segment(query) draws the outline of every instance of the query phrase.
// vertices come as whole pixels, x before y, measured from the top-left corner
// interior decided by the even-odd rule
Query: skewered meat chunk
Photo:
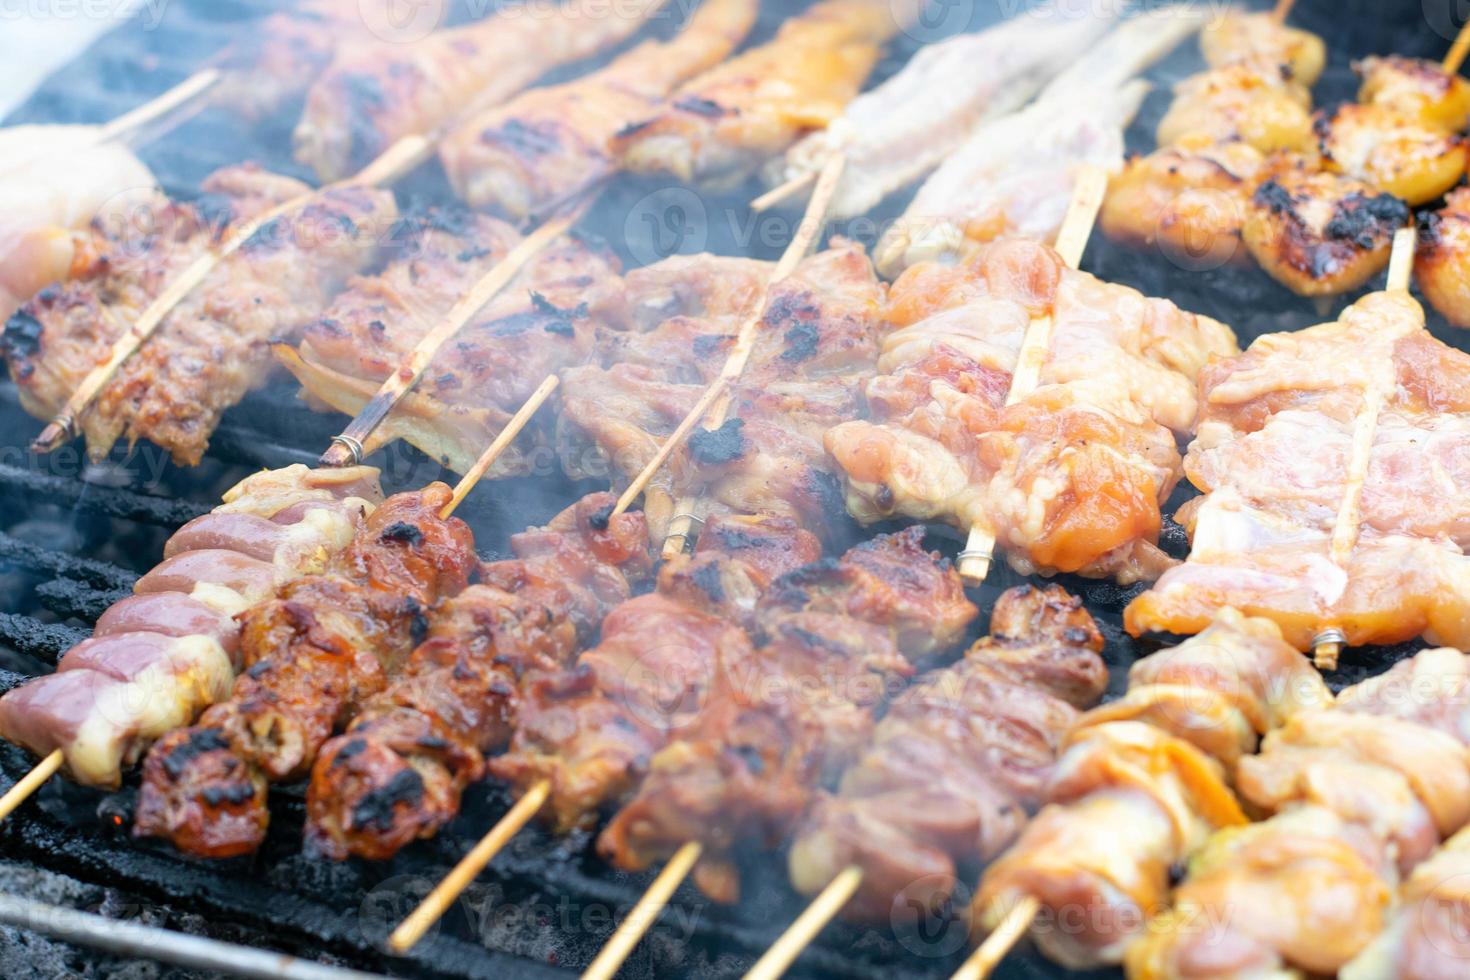
[[[649,116],[678,84],[722,61],[750,30],[759,5],[753,0],[707,0],[694,11],[679,37],[667,42],[647,41],[596,72],[558,86],[533,89],[466,122],[440,144],[440,159],[457,195],[473,208],[490,207],[517,219],[529,218],[568,200],[617,171],[612,141],[623,128]]]
[[[856,413],[857,391],[875,361],[883,290],[859,244],[837,239],[829,249],[803,261],[792,275],[774,287],[756,332],[752,357],[733,390],[729,417],[719,430],[695,432],[645,492],[645,511],[655,540],[665,536],[676,496],[706,496],[713,511],[792,517],[804,526],[825,528],[837,494],[821,439],[827,428]],[[657,328],[615,335],[604,351],[611,368],[587,367],[570,370],[564,375],[561,438],[563,458],[573,460],[573,473],[591,469],[582,461],[595,449],[606,467],[631,479],[655,455],[662,441],[693,407],[728,356],[744,319],[755,314],[761,283],[771,272],[763,263],[703,257],[660,264],[656,275],[629,277],[630,306],[645,311],[634,316],[664,316]],[[706,274],[732,277],[713,292],[700,285]]]
[[[194,719],[203,708],[227,696],[237,666],[240,628],[234,613],[272,595],[277,585],[319,570],[321,563],[347,545],[361,516],[381,500],[376,471],[362,467],[339,471],[313,471],[299,465],[252,476],[227,492],[223,505],[180,529],[164,547],[172,570],[163,577],[152,572],[139,581],[135,595],[112,605],[98,620],[92,637],[63,654],[55,673],[33,679],[0,697],[0,734],[40,756],[62,749],[67,772],[86,785],[116,787],[124,765],[134,763],[157,737]]]
[[[582,499],[543,529],[533,529],[512,539],[518,558],[488,567],[483,576],[502,585],[473,585],[432,611],[427,638],[417,646],[400,678],[367,702],[346,733],[327,742],[316,760],[308,796],[307,840],[328,857],[386,859],[414,839],[432,836],[457,813],[463,788],[484,775],[486,753],[504,747],[515,729],[522,677],[565,667],[608,609],[631,598],[632,586],[651,570],[647,533],[640,514],[609,515],[616,498],[603,492]]]
[[[1430,858],[1418,866],[1399,889],[1397,909],[1373,941],[1337,972],[1341,980],[1451,980],[1463,974],[1470,949],[1464,929],[1467,897],[1463,886],[1470,872],[1470,831],[1462,830],[1449,840]]]
[[[1052,2],[980,32],[965,34],[924,46],[888,81],[857,96],[829,126],[805,137],[763,169],[767,182],[774,186],[799,177],[815,178],[832,153],[840,149],[846,156],[845,168],[827,214],[835,219],[868,213],[885,198],[941,165],[979,124],[1018,109],[1115,22],[1117,8],[1078,15]]]
[[[80,248],[82,268],[72,268],[71,282],[58,282],[29,302],[10,321],[5,332],[5,355],[25,410],[39,417],[52,418],[95,365],[103,358],[118,335],[190,264],[221,241],[226,231],[211,210],[223,205],[229,224],[244,222],[306,190],[303,184],[246,166],[221,170],[207,177],[202,186],[205,195],[197,205],[175,204],[161,198],[138,218],[145,230],[141,235],[132,224],[110,222],[94,228]]]
[[[960,664],[928,673],[894,702],[876,729],[866,752],[843,776],[838,792],[819,796],[804,821],[790,853],[789,872],[797,891],[814,894],[847,866],[862,868],[862,884],[843,914],[864,921],[887,921],[892,909],[913,900],[938,909],[966,870],[1000,852],[1012,841],[1040,800],[1064,735],[1083,706],[1100,696],[1107,674],[1099,658],[1102,636],[1079,602],[1053,586],[1045,591],[1022,587],[1006,593],[997,604],[990,637],[975,644]]]
[[[876,264],[885,277],[896,278],[904,269],[924,261],[960,262],[978,245],[1004,237],[1028,237],[1051,243],[1058,233],[1074,193],[1078,173],[1085,164],[1116,174],[1124,165],[1124,131],[1148,91],[1148,85],[1135,77],[1200,26],[1200,17],[1173,7],[1135,17],[1101,40],[1049,84],[1033,104],[1022,111],[977,127],[920,188],[900,219],[886,231],[873,252]]]
[[[1219,67],[1241,62],[1280,65],[1284,75],[1300,85],[1309,88],[1316,84],[1326,65],[1326,46],[1319,36],[1287,25],[1270,13],[1252,13],[1231,8],[1218,16],[1201,33],[1201,50],[1208,65]]]
[[[1215,142],[1242,141],[1265,153],[1281,150],[1307,152],[1313,145],[1313,127],[1310,111],[1310,95],[1307,88],[1273,64],[1236,62],[1192,76],[1176,86],[1174,100],[1159,124],[1156,137],[1161,147],[1203,138]]]
[[[1467,523],[1456,482],[1462,480],[1466,402],[1462,391],[1470,359],[1433,339],[1424,328],[1423,310],[1405,294],[1376,293],[1349,307],[1336,323],[1259,338],[1244,355],[1215,362],[1202,371],[1199,436],[1189,449],[1184,468],[1206,495],[1185,505],[1178,517],[1191,533],[1192,555],[1127,607],[1124,624],[1136,635],[1153,630],[1188,634],[1204,627],[1217,610],[1230,607],[1275,620],[1293,645],[1305,650],[1328,625],[1344,629],[1349,644],[1398,642],[1423,634],[1440,643],[1470,644],[1464,611]],[[1367,454],[1361,489],[1350,471],[1357,439]],[[1377,421],[1370,431],[1357,431],[1369,417]],[[1357,503],[1338,517],[1350,495]]]
[[[1426,300],[1454,326],[1470,328],[1470,188],[1461,188],[1450,192],[1442,210],[1420,215],[1420,231],[1414,268],[1417,283]]]
[[[1198,851],[1216,829],[1246,822],[1223,778],[1254,750],[1258,738],[1330,704],[1332,695],[1309,662],[1284,642],[1275,624],[1226,611],[1201,635],[1135,663],[1125,698],[1089,711],[1076,723],[1046,794],[1048,805],[1026,829],[1018,843],[985,874],[973,907],[978,927],[992,930],[1016,902],[1029,895],[1041,903],[1034,937],[1048,956],[1074,970],[1118,962],[1138,940],[1147,920],[1168,900],[1172,868]]]
[[[1353,66],[1362,81],[1358,97],[1359,103],[1385,106],[1406,111],[1426,123],[1452,132],[1462,130],[1470,123],[1470,83],[1457,74],[1448,73],[1437,63],[1425,60],[1395,56],[1365,58]]]
[[[1372,184],[1328,171],[1311,171],[1299,166],[1284,168],[1258,185],[1248,203],[1241,235],[1248,251],[1268,274],[1301,296],[1334,295],[1358,289],[1388,266],[1394,233],[1408,224],[1413,214],[1400,198],[1376,190]]]
[[[340,45],[331,63],[308,91],[304,114],[294,133],[295,159],[314,170],[323,182],[341,180],[366,165],[399,139],[413,135],[426,136],[473,109],[494,105],[523,89],[554,68],[596,55],[630,37],[662,6],[663,0],[637,0],[590,15],[573,1],[528,16],[525,10],[500,11],[474,24],[434,32],[414,41],[374,38]]]
[[[1162,519],[1160,508],[1181,474],[1174,435],[1190,432],[1196,412],[1194,377],[1210,357],[1235,350],[1228,327],[1067,268],[1055,251],[1036,242],[1004,241],[985,247],[959,268],[928,264],[912,267],[891,289],[886,319],[896,328],[884,338],[878,376],[866,388],[870,419],[844,423],[827,433],[826,446],[846,475],[849,513],[865,523],[901,516],[991,530],[1018,571],[1113,576],[1125,582],[1156,576],[1169,562],[1155,544]],[[1051,316],[1053,327],[1039,388],[1013,405],[1006,404],[1011,372],[1032,318]]]
[[[1156,246],[1172,261],[1184,268],[1214,269],[1232,261],[1245,261],[1249,254],[1242,246],[1243,230],[1253,191],[1270,169],[1263,153],[1241,140],[1218,143],[1206,140],[1162,148],[1151,154],[1131,159],[1112,180],[1099,216],[1099,227],[1108,238],[1138,248]]]
[[[227,49],[220,61],[223,77],[211,95],[212,103],[252,122],[261,122],[302,96],[330,64],[339,46],[350,41],[358,43],[372,39],[360,0],[304,0],[292,10],[269,15],[241,41]]]
[[[702,536],[695,554],[666,562],[659,574],[657,591],[620,604],[603,621],[600,642],[565,671],[528,675],[522,685],[517,727],[507,752],[486,762],[490,773],[522,791],[544,778],[552,786],[544,815],[559,832],[592,822],[603,805],[614,803],[634,788],[654,753],[694,724],[709,707],[721,669],[750,661],[753,645],[737,623],[749,616],[772,574],[788,570],[772,559],[784,555],[794,567],[812,562],[821,554],[815,537],[787,521],[763,521],[762,541],[752,549],[738,535]],[[720,553],[720,546],[733,542],[735,554]],[[741,554],[758,555],[754,564],[746,564]],[[772,535],[787,538],[784,545],[770,539]]]
[[[735,846],[755,839],[771,845],[787,838],[820,785],[828,783],[859,755],[872,736],[875,710],[894,686],[911,675],[915,666],[957,641],[976,612],[949,563],[922,549],[922,529],[913,528],[856,546],[841,559],[800,568],[777,580],[760,600],[754,626],[767,642],[746,662],[720,664],[706,710],[680,737],[654,755],[637,793],[612,820],[599,840],[599,850],[621,868],[640,871],[694,839],[706,846],[695,879],[708,895],[731,902],[739,891],[739,876],[729,857]],[[716,527],[728,534],[731,525],[722,520]]]
[[[1262,754],[1242,760],[1238,778],[1243,797],[1271,817],[1260,824],[1221,836],[1202,851],[1177,891],[1173,910],[1154,925],[1127,958],[1130,978],[1165,978],[1336,973],[1385,926],[1397,875],[1413,870],[1443,839],[1470,821],[1470,770],[1466,754],[1467,729],[1461,718],[1470,671],[1464,655],[1452,650],[1429,650],[1345,692],[1333,709],[1299,714],[1264,740]],[[1189,923],[1214,922],[1208,935]]]
[[[1411,110],[1378,103],[1346,104],[1318,118],[1316,125],[1323,164],[1327,169],[1361,179],[1415,207],[1437,199],[1458,183],[1470,161],[1470,151],[1459,131],[1428,124]]]
[[[98,144],[95,126],[10,126],[0,129],[0,158],[6,161],[5,183],[0,189],[0,324],[43,288],[81,274],[96,258],[92,241],[106,230],[119,237],[133,229],[130,223],[140,212],[163,206],[153,173],[129,150],[116,140]]]
[[[297,579],[242,615],[241,651],[244,668],[229,699],[212,706],[193,727],[173,731],[154,746],[145,763],[133,834],[166,838],[179,849],[198,856],[225,857],[248,853],[260,845],[270,816],[265,806],[267,784],[308,773],[320,746],[403,667],[425,622],[425,611],[438,599],[464,590],[475,563],[472,537],[463,522],[438,516],[452,494],[444,484],[431,484],[422,491],[395,495],[378,508],[323,574]]]
[[[591,356],[597,324],[620,327],[623,314],[622,286],[614,256],[574,238],[549,248],[530,262],[510,286],[488,304],[439,351],[416,387],[363,447],[368,451],[401,437],[457,471],[465,472],[545,376]],[[484,216],[432,210],[406,220],[408,239],[401,253],[376,275],[354,278],[326,311],[304,329],[299,350],[277,345],[276,356],[301,381],[309,400],[355,416],[458,301],[520,242],[520,236],[506,223]],[[492,473],[501,476],[523,473],[548,461],[537,459],[536,439],[503,453]]]
[[[676,89],[661,111],[629,125],[616,137],[615,148],[623,168],[636,173],[672,175],[686,183],[725,185],[735,183],[804,136],[833,122],[857,93],[877,61],[884,43],[916,13],[918,5],[906,0],[893,5],[867,0],[823,0],[784,22],[773,39],[703,73]]]

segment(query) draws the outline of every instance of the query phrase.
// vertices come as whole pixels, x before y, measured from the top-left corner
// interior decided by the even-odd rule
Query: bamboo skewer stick
[[[777,941],[763,955],[745,976],[745,980],[778,980],[801,953],[851,898],[861,884],[864,875],[858,867],[848,867],[838,874]]]
[[[129,330],[115,341],[108,359],[90,372],[67,401],[63,409],[43,430],[31,446],[38,453],[50,452],[75,435],[80,418],[119,369],[154,333],[166,320],[171,312],[223,262],[272,221],[302,209],[327,191],[346,186],[377,186],[390,183],[412,171],[431,156],[435,142],[423,136],[409,136],[397,142],[358,174],[344,181],[298,196],[271,209],[236,230],[216,249],[201,256],[181,273],[143,312]]]
[[[1355,422],[1344,493],[1334,523],[1329,557],[1338,567],[1346,567],[1361,533],[1361,502],[1380,413],[1394,383],[1391,368],[1388,375],[1364,391],[1364,405]],[[1407,292],[1411,282],[1416,239],[1415,228],[1399,229],[1395,235],[1385,290]],[[1328,624],[1313,639],[1313,659],[1321,671],[1335,670],[1348,637],[1339,626]]]
[[[1284,24],[1288,18],[1295,4],[1296,0],[1278,0],[1272,12],[1272,18],[1279,24]]]
[[[527,400],[455,486],[451,499],[440,511],[440,518],[448,520],[498,458],[516,437],[559,384],[559,378],[553,375],[548,377]],[[0,797],[0,820],[3,820],[60,769],[64,761],[63,751],[56,749],[34,766],[30,772]]]
[[[618,514],[630,507],[669,457],[683,442],[698,421],[710,413],[704,424],[707,429],[717,429],[724,424],[729,408],[728,389],[743,371],[752,353],[759,326],[765,314],[773,289],[792,274],[821,235],[827,209],[836,191],[845,166],[845,156],[839,153],[833,155],[824,165],[801,223],[765,285],[758,300],[739,328],[735,345],[719,376],[660,448],[654,458],[632,482],[618,502]],[[683,498],[676,503],[674,517],[662,553],[667,558],[683,550],[692,533],[694,502]]]
[[[551,783],[543,779],[533,784],[517,803],[501,818],[392,935],[389,946],[399,954],[411,948],[495,856],[532,819],[551,793]],[[764,296],[755,312],[743,323],[737,342],[719,377],[707,388],[694,407],[663,445],[653,461],[637,476],[617,502],[611,517],[627,511],[675,448],[719,398],[746,365],[766,300]],[[825,205],[810,208],[766,288],[790,274],[820,232]],[[695,862],[698,853],[683,848],[676,856],[674,872],[667,869],[655,882],[656,890],[648,905],[655,904],[664,889],[671,893]],[[842,161],[839,156],[824,170],[822,182],[813,204],[824,189],[828,200],[841,173]],[[629,933],[617,941],[631,950],[641,933],[632,934],[634,926],[627,926]]]
[[[815,182],[818,176],[817,172],[809,171],[788,180],[751,201],[750,208],[757,213],[768,210],[795,196]]]
[[[60,749],[56,749],[38,763],[0,798],[0,822],[7,817],[53,775],[59,770],[64,760],[64,755]]]
[[[612,980],[627,957],[665,908],[669,900],[697,862],[703,851],[702,845],[697,842],[690,842],[683,845],[669,861],[626,917],[583,975],[581,980]]]
[[[187,104],[210,90],[222,80],[224,74],[216,68],[207,68],[196,73],[159,96],[121,115],[99,128],[95,139],[98,144],[125,138]]]
[[[514,805],[506,815],[456,866],[390,936],[388,944],[393,953],[404,953],[419,941],[427,930],[438,921],[463,891],[498,852],[537,812],[549,794],[550,783],[543,781],[538,783]]]
[[[1039,900],[1029,895],[1017,903],[953,976],[950,980],[984,980],[1005,957],[1033,923],[1041,908]]]
[[[332,439],[332,444],[319,460],[324,466],[337,467],[360,464],[364,453],[364,444],[422,377],[442,347],[472,320],[487,304],[509,286],[526,265],[570,229],[586,211],[593,199],[590,195],[561,215],[550,219],[522,240],[475,285],[450,311],[445,318],[421,339],[398,370],[392,372],[344,431]]]
[[[1459,31],[1455,40],[1441,63],[1442,70],[1447,74],[1453,75],[1458,73],[1470,51],[1470,20]]]
[[[1079,265],[1107,189],[1107,174],[1099,168],[1088,165],[1079,172],[1071,203],[1059,232],[1055,247],[1069,267],[1075,269]],[[1037,387],[1050,344],[1054,323],[1048,315],[1032,320],[1026,332],[1017,360],[1006,402],[1009,407],[1031,393]],[[977,526],[971,528],[964,548],[960,553],[957,565],[959,573],[968,584],[978,585],[987,577],[997,542],[992,531]]]

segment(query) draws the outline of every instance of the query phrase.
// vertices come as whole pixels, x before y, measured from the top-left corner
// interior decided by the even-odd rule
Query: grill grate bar
[[[130,589],[98,590],[68,579],[57,579],[39,584],[34,592],[42,606],[63,618],[77,618],[90,622],[94,622],[113,604],[133,594]]]
[[[0,613],[0,640],[15,650],[47,662],[54,663],[71,647],[88,638],[90,631],[67,626],[42,623],[31,617],[9,613]]]
[[[69,555],[25,542],[0,531],[0,560],[8,561],[28,569],[58,577],[76,579],[103,590],[130,590],[137,578],[136,574],[111,563]]]
[[[67,505],[78,511],[99,514],[134,522],[166,527],[176,527],[208,511],[208,507],[183,499],[153,497],[122,488],[101,486],[69,478],[37,472],[7,464],[0,464],[0,485],[26,494],[32,499]]]

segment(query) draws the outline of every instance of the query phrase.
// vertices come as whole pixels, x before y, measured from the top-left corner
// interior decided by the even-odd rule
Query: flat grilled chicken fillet
[[[445,139],[440,148],[440,159],[459,196],[474,208],[489,207],[519,220],[558,205],[617,170],[612,141],[623,128],[649,116],[678,84],[722,61],[750,30],[759,6],[756,0],[705,0],[694,12],[680,34],[669,42],[646,41],[597,72],[558,86],[532,89],[500,107],[476,116]]]
[[[407,43],[378,39],[342,44],[331,64],[309,91],[304,114],[294,134],[296,160],[312,168],[324,182],[341,179],[360,169],[403,136],[427,135],[473,109],[494,105],[526,87],[551,69],[594,55],[632,36],[666,0],[636,0],[589,9],[577,0],[568,0],[551,10],[513,6],[476,23],[437,32]]]

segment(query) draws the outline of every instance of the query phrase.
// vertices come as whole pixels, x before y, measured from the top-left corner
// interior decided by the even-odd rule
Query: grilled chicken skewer
[[[788,518],[759,515],[719,542],[722,551],[667,565],[659,581],[663,596],[645,597],[649,614],[664,624],[641,625],[636,600],[614,613],[619,629],[604,625],[602,645],[583,657],[577,675],[539,684],[521,705],[522,716],[509,752],[489,763],[490,772],[519,786],[522,798],[396,930],[390,944],[400,951],[412,946],[514,834],[543,808],[564,828],[589,819],[596,808],[630,788],[636,758],[650,753],[671,736],[667,719],[651,728],[646,714],[669,702],[670,691],[648,691],[648,681],[676,686],[675,700],[699,697],[713,664],[738,661],[749,641],[720,616],[747,617],[760,590],[779,574],[804,562],[791,556],[815,557],[820,547],[815,537]],[[622,514],[645,489],[671,453],[750,360],[772,291],[771,280],[764,280],[734,339],[724,368],[675,429],[651,455],[615,505],[611,515]],[[821,230],[821,209],[841,169],[835,163],[777,270],[790,266],[807,251]],[[838,364],[851,357],[852,331],[860,335],[874,305],[848,300],[838,303],[842,320],[852,320],[838,331]],[[788,329],[779,349],[796,350],[801,361],[820,355],[821,328],[807,320]],[[566,717],[566,711],[549,707],[575,698],[589,725],[568,733],[564,725],[545,726],[537,718]],[[607,711],[626,716],[618,728],[627,735],[600,744],[593,733],[604,730]],[[733,444],[722,447],[713,464],[748,459],[737,430]],[[781,484],[778,491],[793,495],[781,513],[802,513],[806,504],[801,487]],[[791,306],[819,316],[825,300],[810,291],[808,301]],[[625,455],[618,445],[628,434],[614,431],[606,448],[614,459]],[[837,249],[837,267],[849,282],[859,279]],[[677,649],[695,666],[661,663]],[[663,339],[643,353],[662,360],[668,341]],[[794,391],[784,399],[785,408],[799,418]],[[681,337],[677,318],[665,322],[673,339]],[[783,312],[767,329],[775,331],[789,315]],[[576,748],[584,730],[591,743]],[[882,294],[867,266],[867,280]],[[795,468],[800,473],[811,463],[802,460]],[[573,750],[560,744],[571,738]]]
[[[0,194],[0,323],[5,323],[21,305],[43,287],[81,275],[97,258],[88,247],[106,228],[116,232],[130,228],[137,209],[153,206],[161,196],[152,172],[123,143],[157,120],[177,113],[218,81],[219,73],[206,69],[160,96],[101,126],[15,126],[0,128],[0,175],[5,179]]]
[[[229,699],[209,708],[194,727],[172,731],[149,751],[134,826],[134,835],[165,837],[181,850],[201,856],[224,857],[251,852],[262,842],[269,818],[265,803],[268,783],[309,773],[326,739],[404,669],[425,621],[425,610],[464,591],[477,565],[470,529],[451,515],[510,441],[503,433],[453,489],[435,482],[419,492],[399,494],[383,503],[321,573],[286,584],[274,596],[241,614],[241,660],[246,666]],[[554,386],[544,384],[516,417],[517,431]]]
[[[526,220],[572,199],[615,172],[614,137],[626,127],[648,117],[676,86],[723,60],[741,42],[753,24],[758,6],[755,0],[706,0],[694,12],[678,37],[668,42],[648,41],[614,60],[607,67],[565,84],[531,90],[466,122],[440,144],[440,160],[459,197],[474,208],[491,208],[514,219]]]
[[[875,262],[886,277],[895,278],[911,265],[927,260],[959,261],[977,246],[1001,237],[1019,236],[1054,242],[1075,192],[1078,176],[1088,165],[1115,174],[1124,164],[1123,132],[1149,88],[1134,77],[1199,29],[1202,18],[1190,10],[1168,6],[1132,19],[1101,40],[1047,86],[1035,103],[1023,110],[979,126],[921,186],[903,214],[885,232],[874,251]]]
[[[855,98],[826,129],[810,134],[763,168],[765,177],[777,189],[752,203],[760,211],[812,186],[829,156],[841,150],[848,164],[830,210],[834,219],[865,214],[888,196],[926,175],[958,149],[969,132],[986,120],[1015,111],[1113,24],[1117,11],[1076,16],[1051,3],[986,30],[925,46],[892,78]]]
[[[532,382],[588,358],[599,324],[621,329],[622,282],[615,258],[576,240],[561,240],[578,212],[550,221],[525,238],[495,218],[435,211],[404,255],[375,275],[356,279],[325,314],[303,331],[299,349],[275,344],[276,358],[299,379],[310,399],[355,416],[321,460],[327,465],[348,465],[396,438],[404,438],[457,472],[465,472],[478,447],[504,429],[514,409],[530,396]],[[524,450],[500,458],[497,473],[522,472],[532,465]],[[416,395],[410,391],[436,362],[441,365]]]
[[[75,281],[37,298],[23,309],[21,323],[36,333],[23,348],[11,342],[8,356],[28,410],[58,417],[38,441],[47,446],[75,420],[95,457],[105,455],[119,438],[151,440],[187,466],[197,463],[222,412],[263,381],[270,367],[268,340],[298,331],[348,279],[374,261],[377,243],[398,215],[392,193],[359,186],[343,186],[316,193],[295,180],[237,167],[214,176],[204,188],[228,195],[232,219],[222,235],[205,217],[182,208],[168,212],[162,234],[146,239],[145,248],[122,257],[122,268],[93,281]],[[197,290],[186,292],[159,325],[148,346],[138,351],[142,338],[129,322],[148,323],[150,301],[207,268]],[[111,347],[114,355],[99,369],[97,355]]]
[[[633,35],[666,0],[634,0],[590,17],[574,0],[530,17],[526,11],[502,11],[474,24],[436,32],[406,44],[386,39],[344,44],[308,92],[304,114],[294,134],[296,160],[313,169],[323,182],[341,180],[405,137],[432,132],[472,111],[499,103],[554,68],[596,55]]]
[[[1439,843],[1470,823],[1470,770],[1463,713],[1470,672],[1470,659],[1455,649],[1424,650],[1381,675],[1344,690],[1331,708],[1299,714],[1265,738],[1260,754],[1241,761],[1236,778],[1242,798],[1266,816],[1262,822],[1216,834],[1194,858],[1174,891],[1172,906],[1149,923],[1127,950],[1126,967],[1131,980],[1272,975],[1350,975],[1346,967],[1390,921],[1394,886],[1432,856]],[[1190,923],[1213,922],[1208,931]]]
[[[134,595],[111,606],[97,621],[92,637],[63,654],[55,673],[34,679],[0,696],[0,735],[45,759],[39,768],[49,774],[64,764],[69,775],[86,786],[117,787],[124,766],[136,761],[157,737],[192,720],[203,708],[226,695],[239,661],[239,625],[234,614],[270,596],[278,586],[316,572],[351,540],[355,527],[382,500],[376,469],[313,471],[298,465],[249,477],[226,493],[222,506],[180,528],[165,546],[165,561],[137,581]],[[0,806],[0,818],[20,799],[10,798],[10,806]]]
[[[1215,831],[1247,822],[1227,784],[1265,738],[1332,703],[1332,695],[1309,661],[1287,643],[1274,623],[1226,610],[1199,636],[1140,660],[1131,668],[1126,695],[1084,715],[1071,730],[1046,793],[1047,803],[1012,848],[987,870],[974,900],[971,921],[978,933],[994,933],[1008,945],[1037,921],[1036,938],[1045,955],[1072,970],[1120,963],[1152,911],[1166,902],[1171,886],[1169,869],[1191,859]],[[955,976],[973,980],[986,975],[1005,951],[988,941]],[[1048,928],[1077,903],[1107,913],[1078,928]]]
[[[1260,338],[1242,355],[1216,362],[1201,373],[1202,406],[1199,434],[1186,455],[1185,470],[1206,495],[1186,504],[1177,518],[1191,533],[1191,556],[1128,606],[1124,623],[1135,635],[1149,631],[1189,633],[1204,626],[1216,610],[1229,606],[1274,619],[1298,649],[1317,649],[1329,665],[1342,644],[1394,643],[1424,634],[1439,643],[1470,644],[1461,578],[1465,574],[1456,463],[1465,441],[1467,407],[1459,394],[1470,357],[1435,340],[1425,328],[1423,311],[1407,292],[1413,248],[1412,231],[1399,234],[1388,290],[1368,295],[1347,309],[1335,323]]]
[[[918,13],[920,4],[907,0],[891,4],[868,0],[822,0],[784,23],[773,40],[741,54],[680,86],[660,111],[630,124],[618,135],[614,148],[622,168],[636,173],[673,175],[685,183],[724,185],[736,183],[805,135],[829,125],[856,95],[878,59],[882,46]]]
[[[223,78],[211,98],[213,104],[255,124],[273,115],[307,92],[332,62],[339,48],[348,43],[364,43],[374,39],[361,0],[302,0],[291,9],[269,15],[241,41],[228,47],[216,62]]]
[[[879,377],[867,386],[870,419],[846,422],[827,433],[825,446],[845,473],[848,511],[865,524],[897,516],[945,522],[977,533],[961,558],[961,574],[983,579],[994,542],[999,541],[1013,566],[1026,573],[1064,571],[1131,581],[1156,577],[1171,562],[1157,547],[1162,503],[1182,474],[1175,436],[1191,431],[1197,411],[1194,378],[1212,355],[1236,350],[1229,328],[1071,269],[1092,216],[1081,197],[1061,240],[1066,257],[1035,241],[1002,241],[986,246],[957,268],[930,262],[910,269],[891,289],[886,319],[897,328],[885,338]]]

